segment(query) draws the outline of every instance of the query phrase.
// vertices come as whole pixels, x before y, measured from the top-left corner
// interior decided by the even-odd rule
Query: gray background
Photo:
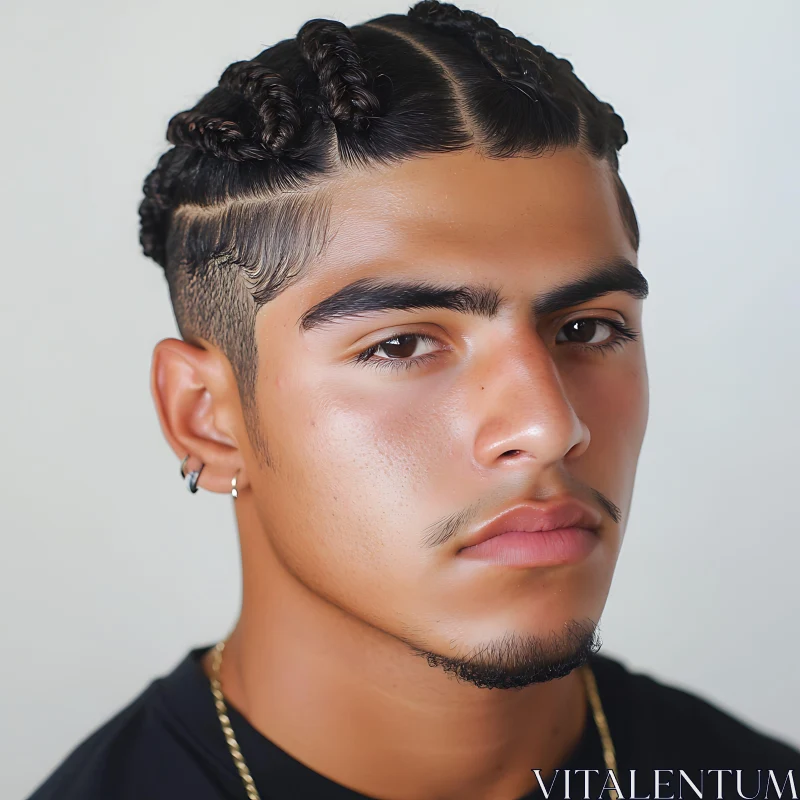
[[[310,17],[329,17],[353,24],[391,11],[405,13],[410,3],[319,0],[278,5],[255,0],[61,3],[52,1],[4,6],[0,15],[3,286],[0,293],[2,364],[0,489],[2,656],[0,660],[0,796],[25,796],[82,738],[195,647],[223,637],[235,620],[240,594],[238,551],[230,497],[186,491],[178,476],[178,461],[163,441],[149,394],[148,375],[152,346],[175,330],[162,273],[139,253],[136,210],[143,178],[164,148],[166,120],[215,85],[224,67],[291,35]],[[798,2],[595,1],[485,2],[464,3],[572,61],[580,77],[623,116],[631,138],[621,153],[621,169],[643,228],[640,267],[652,285],[643,320],[651,387],[650,421],[639,464],[630,523],[601,626],[604,650],[639,671],[698,693],[764,731],[800,744],[797,564],[800,553],[798,514],[798,184]]]

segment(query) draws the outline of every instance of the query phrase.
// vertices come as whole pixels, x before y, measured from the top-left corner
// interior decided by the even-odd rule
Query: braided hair
[[[575,75],[571,63],[501,27],[491,18],[435,0],[421,0],[403,14],[389,14],[352,27],[328,18],[308,20],[293,38],[280,41],[251,60],[235,62],[224,70],[218,84],[191,108],[170,118],[166,139],[174,146],[165,152],[145,180],[140,208],[140,241],[145,254],[164,268],[178,329],[186,341],[205,340],[220,348],[232,363],[252,444],[267,464],[271,459],[259,431],[255,399],[257,360],[254,317],[259,308],[297,281],[323,249],[336,178],[351,167],[390,164],[427,153],[442,153],[472,148],[491,158],[538,155],[561,147],[580,147],[612,166],[622,218],[635,249],[640,237],[635,213],[618,173],[618,150],[628,141],[621,118],[608,103],[599,101]]]

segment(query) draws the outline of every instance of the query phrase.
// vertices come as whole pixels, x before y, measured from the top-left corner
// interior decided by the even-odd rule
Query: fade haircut
[[[618,150],[628,141],[622,120],[608,103],[599,101],[575,75],[571,63],[499,26],[493,19],[448,3],[423,0],[403,14],[388,14],[350,28],[336,20],[314,19],[305,23],[294,38],[282,40],[248,61],[238,61],[225,69],[218,84],[190,109],[173,116],[168,125],[167,139],[172,145],[145,180],[140,208],[140,240],[144,253],[163,267],[178,328],[185,341],[209,340],[225,354],[235,374],[250,442],[267,466],[272,464],[267,444],[260,432],[256,398],[257,374],[256,311],[298,280],[323,249],[337,179],[350,170],[395,163],[428,153],[444,153],[472,148],[487,158],[535,157],[562,147],[579,147],[611,166],[622,219],[635,250],[640,242],[634,209],[618,173]]]

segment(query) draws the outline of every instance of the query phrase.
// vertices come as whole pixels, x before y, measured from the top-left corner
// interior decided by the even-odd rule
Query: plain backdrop
[[[231,497],[203,492],[191,496],[178,476],[179,461],[162,438],[148,388],[152,346],[176,332],[163,273],[139,251],[137,210],[143,178],[166,147],[166,121],[215,85],[224,67],[294,34],[306,19],[323,16],[352,24],[410,7],[404,2],[206,0],[7,4],[0,13],[2,204],[0,487],[2,653],[0,659],[0,797],[25,796],[76,744],[197,645],[210,644],[228,633],[240,605],[239,558]],[[643,229],[639,264],[652,289],[643,309],[650,390],[650,422],[641,453],[630,520],[601,627],[604,652],[660,680],[695,692],[763,731],[800,745],[798,456],[799,278],[798,55],[800,4],[793,0],[650,3],[635,0],[483,1],[463,4],[571,60],[580,78],[623,116],[631,139],[621,152],[621,169]]]

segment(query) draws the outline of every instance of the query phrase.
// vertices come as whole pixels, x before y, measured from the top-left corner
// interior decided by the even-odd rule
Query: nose
[[[535,331],[517,336],[502,348],[494,350],[479,369],[474,387],[478,424],[475,445],[475,458],[482,467],[491,468],[505,461],[534,460],[541,470],[568,458],[575,458],[586,450],[590,441],[590,433],[587,426],[578,416],[567,395],[557,367],[548,348]]]

